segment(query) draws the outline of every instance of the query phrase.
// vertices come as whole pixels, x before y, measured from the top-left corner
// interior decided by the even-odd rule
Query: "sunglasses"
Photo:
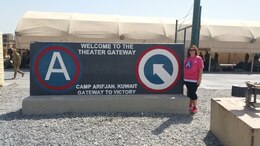
[[[188,51],[197,51],[195,49],[191,49]]]

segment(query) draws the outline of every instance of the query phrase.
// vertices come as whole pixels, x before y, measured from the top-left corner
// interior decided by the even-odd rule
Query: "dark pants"
[[[191,82],[185,82],[187,81],[184,82],[187,88],[187,96],[192,100],[197,100],[197,96],[196,92],[198,87],[197,83]]]
[[[19,66],[14,66],[14,77],[12,78],[16,78],[17,74],[17,72],[23,75],[25,73],[23,72],[19,69]]]

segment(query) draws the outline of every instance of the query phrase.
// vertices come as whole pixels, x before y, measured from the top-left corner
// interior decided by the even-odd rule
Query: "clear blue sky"
[[[80,13],[103,14],[108,15],[137,16],[160,17],[170,18],[177,19],[185,16],[193,4],[194,0],[1,0],[0,5],[0,32],[7,33],[14,33],[19,20],[26,11],[38,11],[61,12],[75,12]],[[249,20],[260,21],[260,0],[201,0],[202,12],[202,19],[213,19],[236,20]]]

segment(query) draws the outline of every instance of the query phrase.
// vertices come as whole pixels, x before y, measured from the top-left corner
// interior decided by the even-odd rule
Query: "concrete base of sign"
[[[222,143],[223,145],[234,146],[260,146],[260,104],[256,104],[256,108],[245,107],[245,98],[240,98],[235,97],[231,98],[215,98],[211,100],[211,110],[210,129],[215,135]],[[258,102],[259,103],[259,99]]]
[[[69,112],[72,113],[97,113],[120,112],[134,113],[145,112],[164,113],[168,113],[189,114],[188,107],[189,98],[183,95],[179,94],[172,95],[158,94],[154,94],[152,95],[105,95],[81,96],[73,95],[39,96],[30,96],[23,100],[22,107],[22,112],[27,115],[34,114],[57,114]]]

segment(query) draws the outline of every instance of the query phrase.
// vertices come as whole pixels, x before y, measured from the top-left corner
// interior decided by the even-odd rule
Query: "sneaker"
[[[193,114],[194,112],[194,114],[198,112],[197,108],[195,107],[197,106],[194,106],[191,111]]]

